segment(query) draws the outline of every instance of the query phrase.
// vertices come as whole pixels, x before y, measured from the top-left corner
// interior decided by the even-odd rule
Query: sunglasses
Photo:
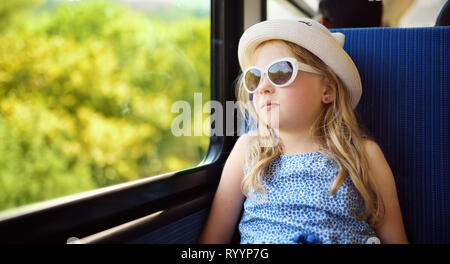
[[[269,80],[275,87],[284,87],[290,85],[295,79],[299,70],[312,73],[322,74],[309,65],[299,62],[294,58],[290,57],[286,57],[275,61],[270,64],[263,70],[261,68],[254,66],[247,68],[244,73],[244,85],[246,90],[250,93],[255,93],[257,90],[263,78],[262,78],[265,73]]]

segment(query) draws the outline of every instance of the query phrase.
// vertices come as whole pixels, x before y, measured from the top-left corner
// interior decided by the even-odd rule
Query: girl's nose
[[[260,87],[258,88],[258,92],[262,94],[267,93],[273,93],[275,89],[275,88],[269,80],[267,76],[268,75],[263,75],[263,78],[260,84]]]

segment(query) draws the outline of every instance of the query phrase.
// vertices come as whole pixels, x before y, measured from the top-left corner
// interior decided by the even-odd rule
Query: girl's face
[[[293,83],[288,86],[282,87],[274,87],[265,74],[262,79],[257,91],[253,94],[253,100],[256,111],[261,120],[271,127],[276,128],[276,125],[282,131],[297,131],[300,129],[310,128],[318,117],[321,111],[323,99],[327,90],[321,75],[307,72],[299,71]],[[298,59],[289,48],[287,45],[280,41],[271,41],[265,43],[256,50],[254,60],[254,65],[261,68],[264,68],[276,60],[285,57],[293,57]],[[271,106],[265,106],[270,99]]]

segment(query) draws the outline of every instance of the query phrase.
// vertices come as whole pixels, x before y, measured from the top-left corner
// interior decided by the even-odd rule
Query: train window
[[[298,17],[307,17],[307,15],[303,12],[294,6],[291,2],[287,1],[271,0],[267,0],[267,18],[270,19],[276,18],[291,17],[293,18]]]
[[[440,9],[447,0],[384,0],[382,1],[378,0],[382,5],[382,26],[393,27],[427,27],[434,26],[436,19]],[[311,17],[319,20],[320,15],[319,8],[319,4],[320,0],[267,0],[267,18],[298,17]],[[334,3],[338,3],[340,5],[345,5],[345,3],[337,0],[323,0],[324,3],[331,8]],[[377,2],[377,0],[367,1],[365,2]]]
[[[207,111],[197,110],[193,103],[202,105],[210,99],[210,0],[106,0],[102,1],[58,0],[5,0],[0,7],[0,114],[0,210],[89,190],[172,171],[184,169],[198,165],[204,157],[210,140],[204,125],[209,121]],[[179,109],[173,109],[175,102],[184,102],[192,107],[189,116],[194,121],[186,128],[192,131],[200,129],[203,133],[190,136],[173,135],[173,121],[180,115]],[[200,115],[200,122],[195,123],[194,116]]]
[[[437,17],[440,9],[444,4],[448,0],[417,0],[415,1],[409,1],[412,2],[409,7],[404,13],[398,21],[398,27],[427,27],[434,26]]]

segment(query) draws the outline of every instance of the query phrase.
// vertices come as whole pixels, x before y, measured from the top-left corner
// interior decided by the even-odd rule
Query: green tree
[[[18,16],[22,15],[22,13],[32,7],[38,6],[38,5],[42,3],[42,0],[3,0],[1,5],[0,6],[0,32],[4,30],[13,23],[13,19]]]
[[[171,111],[171,105],[178,100],[186,100],[193,106],[194,92],[202,92],[204,101],[209,100],[210,73],[209,40],[210,21],[208,17],[187,17],[173,21],[166,21],[132,11],[118,4],[100,1],[83,1],[61,5],[54,11],[36,11],[15,15],[14,23],[0,36],[0,190],[0,209],[12,207],[162,173],[194,166],[202,159],[209,140],[208,136],[176,138],[171,133],[171,123],[175,115]]]

